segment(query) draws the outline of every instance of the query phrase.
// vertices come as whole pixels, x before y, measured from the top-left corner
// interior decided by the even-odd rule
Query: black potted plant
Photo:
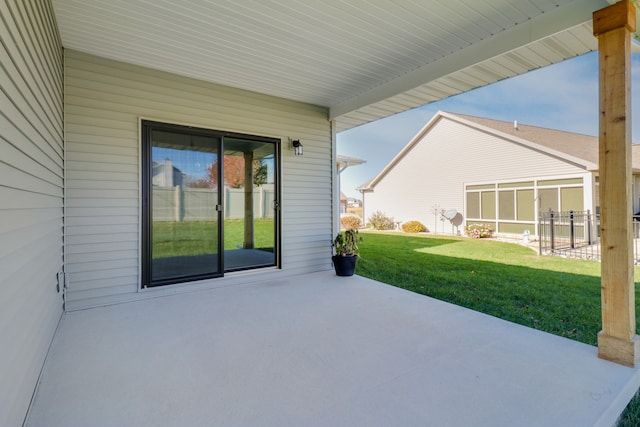
[[[333,242],[335,253],[332,257],[333,264],[337,275],[340,276],[353,276],[355,269],[357,260],[359,255],[358,246],[358,231],[355,229],[350,229],[345,231],[338,233]]]

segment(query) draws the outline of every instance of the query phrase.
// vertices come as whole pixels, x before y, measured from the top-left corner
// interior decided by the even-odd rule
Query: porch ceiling
[[[328,107],[340,131],[597,49],[591,26],[592,12],[608,5],[607,0],[496,0],[400,1],[396,2],[356,0],[352,1],[275,0],[260,2],[189,0],[141,0],[115,1],[91,0],[52,0],[64,47],[220,84]]]

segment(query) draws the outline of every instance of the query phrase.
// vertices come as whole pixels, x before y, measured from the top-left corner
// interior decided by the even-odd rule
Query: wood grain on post
[[[600,357],[630,366],[635,366],[639,360],[640,341],[636,333],[633,250],[632,239],[631,106],[631,67],[630,44],[631,32],[635,31],[635,8],[628,0],[624,0],[593,13],[594,35],[598,37],[599,59],[599,128],[599,160],[601,249],[602,329],[598,335],[598,353]]]

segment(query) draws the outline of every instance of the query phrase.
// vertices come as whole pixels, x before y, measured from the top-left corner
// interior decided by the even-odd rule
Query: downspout
[[[67,239],[66,213],[67,209],[67,152],[66,129],[65,99],[66,85],[66,70],[65,61],[66,57],[64,47],[60,52],[62,60],[62,100],[61,98],[62,107],[62,195],[62,265],[57,278],[57,292],[61,294],[62,304],[62,313],[66,312],[66,308],[67,290],[69,285],[68,274],[66,271]]]
[[[365,198],[365,191],[364,189],[360,189],[359,191],[361,195],[362,199],[362,225],[366,227],[366,217]]]
[[[340,190],[339,174],[337,164],[337,148],[335,120],[330,120],[331,134],[331,159],[332,181],[332,234],[331,241],[333,241],[333,237],[340,231],[339,213],[340,199]]]

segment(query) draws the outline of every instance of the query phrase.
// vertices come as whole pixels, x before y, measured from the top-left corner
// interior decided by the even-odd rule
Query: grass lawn
[[[427,235],[371,232],[360,232],[363,241],[359,246],[361,255],[356,272],[360,275],[530,327],[593,345],[597,345],[597,333],[601,329],[600,264],[596,262],[537,255],[533,250],[519,245],[489,240]],[[635,398],[628,407],[620,426],[640,426],[640,402]],[[636,306],[640,295],[636,282]],[[640,269],[636,268],[635,275],[639,277]]]
[[[217,245],[218,238],[217,223],[210,221],[185,221],[181,222],[153,222],[153,258],[160,258],[178,256],[200,255],[210,253]],[[255,248],[266,250],[272,250],[274,245],[274,219],[255,219],[254,224],[254,244]],[[224,250],[236,249],[244,243],[244,221],[237,219],[226,219],[224,223]]]

